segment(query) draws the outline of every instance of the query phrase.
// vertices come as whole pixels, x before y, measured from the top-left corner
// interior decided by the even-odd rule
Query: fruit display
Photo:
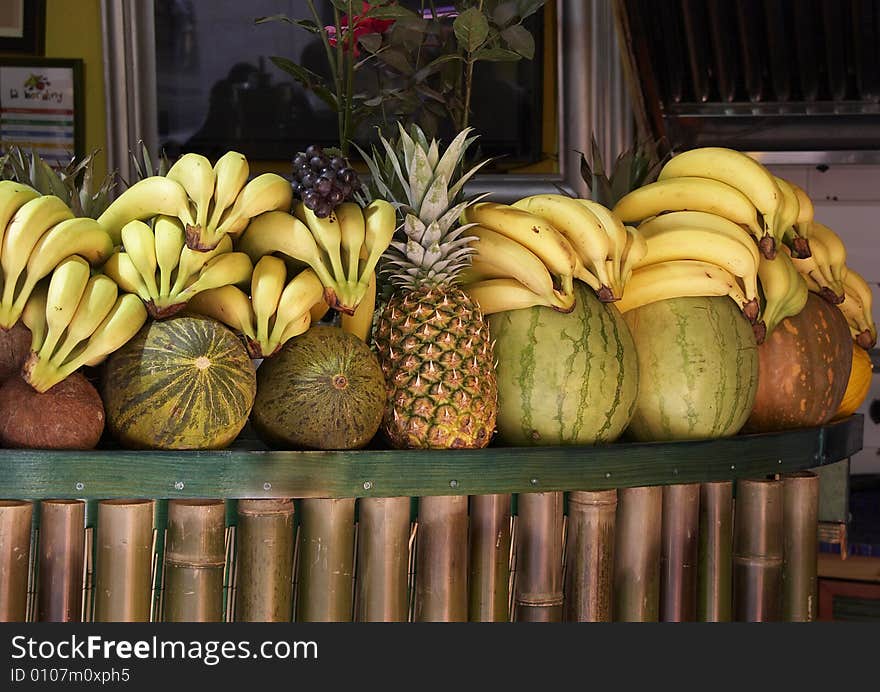
[[[690,439],[706,439],[734,435],[741,429],[752,409],[759,380],[758,350],[754,334],[748,322],[738,311],[734,302],[724,296],[681,297],[652,302],[626,312],[624,318],[633,336],[639,364],[639,391],[626,437],[640,441],[670,441]]]
[[[386,397],[384,377],[376,357],[365,342],[337,327],[321,326],[314,327],[292,340],[275,356],[264,362],[257,371],[257,393],[251,416],[254,427],[261,436],[276,447],[337,450],[363,448],[373,439],[382,421]]]
[[[499,443],[509,445],[588,445],[615,441],[631,420],[639,388],[640,375],[635,346],[629,329],[614,304],[602,303],[588,286],[579,283],[575,289],[576,305],[570,313],[564,313],[541,306],[506,311],[491,315],[489,321],[497,360],[498,404],[497,435]]]
[[[256,370],[243,344],[233,332],[217,321],[206,317],[179,315],[166,320],[149,322],[127,343],[110,356],[104,369],[102,388],[108,427],[112,435],[125,447],[157,449],[213,449],[226,447],[239,433],[247,421],[256,395]]]
[[[621,436],[640,441],[703,439],[821,424],[859,408],[870,380],[869,350],[876,342],[871,285],[847,264],[846,246],[836,232],[818,220],[807,192],[740,152],[710,146],[652,162],[636,154],[622,156],[608,178],[595,154],[591,182],[602,202],[555,193],[537,193],[505,203],[465,193],[465,186],[486,162],[467,164],[466,157],[477,138],[465,128],[444,147],[417,128],[400,128],[363,158],[370,176],[362,182],[347,158],[313,144],[295,156],[290,178],[270,172],[252,176],[246,157],[231,150],[213,162],[193,152],[154,168],[146,156],[139,179],[109,202],[112,179],[95,184],[91,158],[57,169],[15,150],[0,186],[0,408],[2,445],[82,449],[99,444],[104,426],[125,447],[157,449],[215,449],[232,443],[248,419],[271,446],[286,448],[353,449],[379,443],[396,448],[481,448],[490,445],[586,445],[612,443]]]

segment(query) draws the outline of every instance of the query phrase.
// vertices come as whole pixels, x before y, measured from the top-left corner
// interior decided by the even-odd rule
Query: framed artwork
[[[19,53],[35,55],[42,55],[44,51],[45,17],[45,0],[3,0],[0,4],[0,53]]]
[[[18,58],[0,57],[0,151],[4,152],[12,145],[35,151],[48,162],[66,164],[74,155],[80,157],[84,154],[83,64],[81,59]]]

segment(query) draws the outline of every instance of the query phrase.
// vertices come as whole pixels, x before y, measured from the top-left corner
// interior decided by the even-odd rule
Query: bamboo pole
[[[472,496],[470,500],[470,552],[469,621],[501,622],[509,620],[509,592],[511,525],[511,496],[507,494]]]
[[[815,473],[804,471],[783,476],[783,522],[784,530],[783,595],[782,616],[785,621],[812,621],[816,619],[818,599],[817,557],[818,547],[818,510],[819,478]]]
[[[164,622],[221,622],[223,618],[223,579],[225,563],[225,503],[221,500],[169,500],[168,507],[164,568]]]
[[[237,553],[237,565],[235,615],[236,621],[257,622],[290,622],[292,613],[292,580],[294,548],[294,505],[291,499],[272,499],[268,500],[238,500]]]
[[[411,502],[409,497],[390,498],[364,498],[359,501],[359,520],[357,542],[357,595],[354,618],[358,621],[374,621],[397,622],[406,621],[408,616],[407,575],[408,570]]]
[[[296,617],[297,621],[312,622],[348,622],[352,621],[353,591],[355,508],[355,498],[339,499],[303,499],[301,506],[301,517]]]
[[[563,554],[563,494],[559,492],[527,493],[518,495],[517,567],[514,608],[514,620],[530,622],[558,622],[562,621],[563,589],[562,558]]]
[[[416,594],[414,620],[422,622],[465,622],[468,618],[467,564],[468,560],[468,496],[458,496],[424,497],[419,500],[419,523],[417,536]]]
[[[33,506],[29,501],[0,500],[0,622],[22,622],[26,620],[27,610],[29,565],[31,538],[31,525],[33,517]]]
[[[660,620],[666,622],[687,622],[696,620],[698,543],[700,484],[674,484],[663,487],[662,512]]]
[[[617,494],[617,490],[593,491],[574,491],[569,494],[568,505],[568,528],[566,554],[564,620],[584,622],[610,622],[612,618],[612,591]]]
[[[707,622],[729,622],[732,616],[732,552],[733,530],[733,481],[721,481],[701,484],[700,494],[699,555],[697,609],[697,620]]]
[[[81,622],[84,582],[85,538],[85,504],[82,500],[42,500],[40,512],[39,578],[37,620],[51,622]]]
[[[98,515],[94,597],[95,610],[94,621],[99,622],[146,622],[150,619],[152,542],[153,534],[153,500],[104,500],[98,504]]]
[[[738,481],[735,511],[733,570],[734,602],[734,618],[738,621],[779,621],[781,613],[783,545],[783,501],[782,482],[778,480],[751,479]]]
[[[659,621],[661,533],[662,519],[662,487],[636,487],[619,489],[615,537],[614,596],[614,620],[619,621]]]

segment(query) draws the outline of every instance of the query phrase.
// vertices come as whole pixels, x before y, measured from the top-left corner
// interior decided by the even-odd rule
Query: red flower
[[[348,15],[343,15],[340,21],[343,37],[343,50],[348,51],[353,40],[353,52],[356,57],[360,54],[357,45],[358,39],[363,35],[375,33],[384,33],[390,26],[394,24],[394,20],[385,20],[365,16],[372,9],[372,5],[367,0],[363,0],[361,14],[353,16],[352,29],[349,33],[349,19]],[[327,26],[325,27],[331,47],[337,45],[336,26]]]

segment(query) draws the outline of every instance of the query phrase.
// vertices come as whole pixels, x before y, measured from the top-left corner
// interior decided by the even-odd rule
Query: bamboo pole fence
[[[85,548],[85,502],[77,500],[45,500],[40,503],[40,523],[37,616],[37,620],[52,622],[78,622],[82,619],[84,584]]]

